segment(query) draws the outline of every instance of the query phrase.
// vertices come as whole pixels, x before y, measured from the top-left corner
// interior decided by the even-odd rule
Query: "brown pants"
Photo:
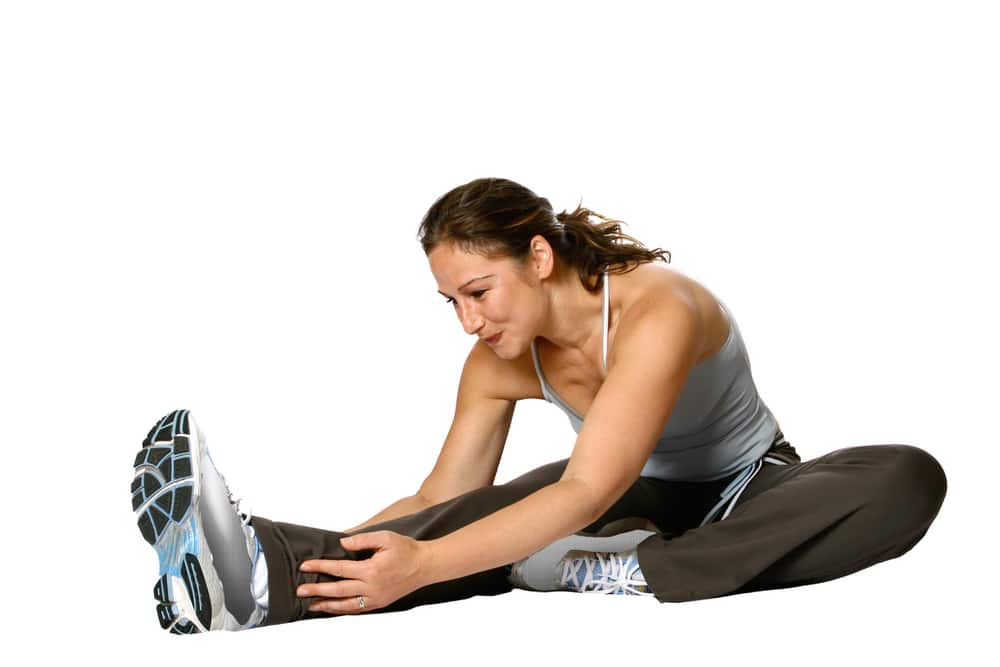
[[[601,535],[637,527],[636,521],[657,532],[638,545],[639,564],[659,602],[677,602],[816,583],[841,577],[908,552],[924,535],[941,507],[947,489],[946,475],[937,460],[923,449],[907,445],[875,445],[844,448],[804,463],[780,434],[729,512],[706,515],[718,505],[720,492],[741,473],[709,482],[681,482],[642,477],[596,522],[581,532]],[[338,580],[325,574],[299,572],[298,565],[304,560],[316,558],[360,560],[372,556],[372,550],[347,551],[338,543],[344,533],[253,517],[253,522],[268,564],[270,609],[265,625],[331,616],[327,613],[306,611],[312,599],[296,597],[297,585]],[[568,458],[538,468],[504,484],[477,489],[424,510],[357,531],[391,530],[416,539],[436,539],[520,500],[561,477]],[[400,611],[420,605],[509,592],[509,565],[421,588],[386,607],[365,613]]]

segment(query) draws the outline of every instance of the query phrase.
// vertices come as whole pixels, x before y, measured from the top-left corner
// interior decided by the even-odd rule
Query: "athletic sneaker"
[[[177,410],[161,418],[149,432],[134,460],[134,478],[131,486],[133,507],[141,534],[154,547],[159,557],[160,575],[154,587],[157,614],[161,627],[175,634],[190,634],[214,630],[244,630],[260,625],[267,615],[267,577],[266,562],[250,521],[253,513],[240,508],[241,501],[234,498],[212,462],[202,433],[187,410]]]
[[[571,590],[579,592],[624,595],[653,595],[639,566],[636,549],[624,552],[610,553],[582,551],[572,551],[563,559],[560,583],[564,590]]]
[[[653,595],[639,566],[636,547],[656,532],[636,528],[630,531],[604,536],[574,534],[558,540],[529,556],[511,565],[508,580],[514,587],[536,591],[552,591],[565,590],[611,594]]]

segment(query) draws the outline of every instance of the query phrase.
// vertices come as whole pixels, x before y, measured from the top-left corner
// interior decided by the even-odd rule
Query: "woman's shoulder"
[[[707,287],[694,278],[675,268],[659,262],[652,262],[638,266],[633,272],[635,276],[630,284],[626,284],[626,292],[623,296],[621,321],[625,326],[636,323],[645,317],[655,317],[676,308],[689,308],[693,310],[698,321],[703,339],[699,356],[700,360],[709,357],[723,345],[729,334],[728,321],[717,299]],[[609,367],[611,364],[611,354],[613,340],[609,340]],[[616,275],[611,275],[611,289],[614,290]]]
[[[624,273],[610,273],[609,277],[612,311],[619,322],[637,321],[675,308],[694,307],[700,316],[705,301],[704,296],[711,301],[715,301],[710,292],[694,279],[680,271],[661,262],[647,262]],[[616,327],[613,316],[610,329],[613,334]]]
[[[610,272],[609,278],[611,292],[617,292],[623,312],[641,303],[671,303],[687,294],[690,290],[692,279],[680,271],[661,262],[647,262],[623,273]]]

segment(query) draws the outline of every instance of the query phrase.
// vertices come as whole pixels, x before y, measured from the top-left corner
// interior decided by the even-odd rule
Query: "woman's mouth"
[[[492,337],[485,339],[485,342],[490,345],[495,345],[499,340],[502,335],[502,331]]]

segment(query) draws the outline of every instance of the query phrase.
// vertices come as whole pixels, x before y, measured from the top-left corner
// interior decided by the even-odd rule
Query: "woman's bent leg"
[[[263,626],[303,619],[330,617],[328,613],[307,611],[312,598],[298,598],[295,592],[301,584],[335,581],[340,578],[320,573],[306,573],[299,570],[301,561],[312,559],[361,560],[373,556],[372,550],[350,551],[340,546],[340,539],[348,534],[254,517],[251,522],[261,543],[268,566],[269,606],[268,615]],[[418,512],[367,527],[353,534],[383,530],[388,530],[420,540],[436,539],[516,502],[560,479],[568,460],[562,460],[542,466],[504,484],[480,488]],[[508,567],[500,567],[452,580],[433,584],[417,590],[388,606],[367,613],[400,611],[420,605],[463,599],[477,595],[494,595],[510,591],[512,587],[507,579]]]
[[[728,518],[673,536],[653,535],[638,546],[640,565],[659,602],[687,601],[760,590],[790,587],[827,581],[904,554],[922,538],[940,509],[947,489],[946,475],[937,460],[923,449],[906,445],[874,445],[841,449],[806,462],[787,465],[765,464],[746,488]]]

